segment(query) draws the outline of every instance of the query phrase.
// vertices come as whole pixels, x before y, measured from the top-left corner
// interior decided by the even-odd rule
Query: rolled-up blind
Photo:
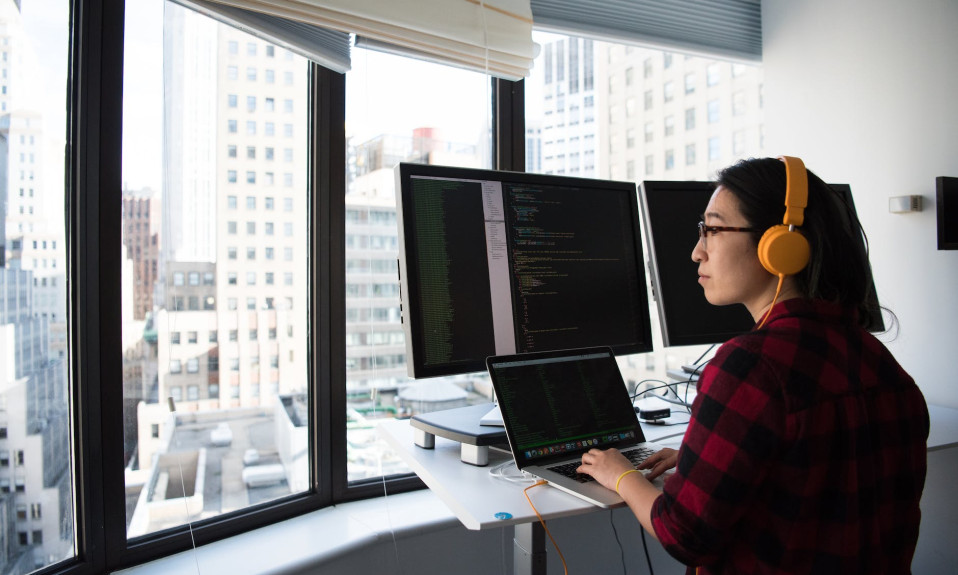
[[[171,0],[181,5],[211,18],[234,27],[272,44],[282,47],[338,72],[344,73],[350,69],[350,37],[348,33],[324,28],[259,12],[247,10],[219,2],[203,0]]]
[[[609,41],[644,45],[670,50],[724,57],[745,61],[761,61],[762,52],[761,7],[759,0],[530,0],[536,29],[551,31]]]
[[[260,35],[269,27],[276,38],[284,37],[287,29],[282,21],[345,33],[351,33],[374,42],[377,47],[389,46],[398,51],[436,61],[487,72],[498,77],[515,80],[527,76],[535,57],[535,46],[532,40],[532,14],[528,0],[175,0],[184,5],[202,5],[203,10],[239,20],[238,12],[244,12],[246,20],[242,25],[252,33]],[[264,25],[264,17],[273,17],[269,25]]]

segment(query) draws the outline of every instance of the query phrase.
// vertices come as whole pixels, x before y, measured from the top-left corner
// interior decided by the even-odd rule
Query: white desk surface
[[[378,425],[379,434],[400,454],[404,461],[450,509],[468,529],[474,530],[533,522],[537,519],[522,491],[531,482],[512,482],[490,475],[489,470],[498,464],[512,460],[511,454],[490,448],[488,466],[478,467],[460,462],[460,443],[436,436],[434,449],[423,449],[413,443],[413,430],[407,420],[386,420]],[[544,520],[593,512],[599,508],[550,486],[541,486],[529,490],[529,495]],[[958,446],[958,409],[929,405],[931,427],[928,442],[929,451]],[[661,445],[678,448],[684,425],[663,426],[642,424],[648,441],[654,441],[670,435]],[[502,511],[511,515],[509,519],[498,519],[494,516]],[[655,481],[661,487],[662,478]]]
[[[405,462],[450,509],[468,529],[477,530],[532,522],[538,520],[522,492],[533,482],[512,482],[490,475],[489,470],[501,463],[513,460],[511,454],[490,448],[488,465],[483,468],[460,462],[460,443],[436,436],[434,449],[423,449],[413,443],[413,429],[407,420],[387,420],[380,423],[377,428],[381,436],[395,449]],[[593,512],[600,508],[550,486],[546,485],[530,489],[527,493],[544,520]],[[685,426],[643,426],[648,439],[681,433]],[[502,511],[512,517],[500,520],[494,516]],[[677,446],[682,436],[674,437],[675,444],[663,442],[666,446]],[[661,487],[662,478],[655,481]],[[513,466],[510,473],[517,474]]]

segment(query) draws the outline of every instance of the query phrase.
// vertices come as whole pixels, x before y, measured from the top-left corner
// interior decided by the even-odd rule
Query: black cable
[[[641,534],[642,542],[646,557],[649,571],[649,575],[654,575],[654,573],[648,548],[645,535],[645,529],[640,524],[639,529]]]
[[[640,382],[636,387],[640,386],[644,383],[651,382],[661,383],[662,385],[651,387],[642,391],[632,394],[630,399],[634,402],[640,396],[661,389],[666,389],[665,395],[656,395],[656,397],[665,401],[683,406],[691,414],[691,403],[688,402],[688,387],[692,381],[684,382],[676,382],[668,383],[655,379],[647,379]],[[685,398],[673,388],[683,384],[686,384]],[[668,391],[672,391],[676,398],[674,401],[668,397]]]
[[[627,571],[626,566],[624,549],[620,540],[618,532],[614,522],[614,511],[610,509],[610,523],[612,527],[616,541],[619,547],[620,551],[620,557],[622,565],[624,575],[627,575]]]

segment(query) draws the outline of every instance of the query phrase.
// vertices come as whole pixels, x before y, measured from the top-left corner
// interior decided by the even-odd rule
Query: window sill
[[[428,490],[412,492],[337,505],[222,540],[191,550],[116,572],[115,575],[157,575],[173,573],[234,573],[279,574],[305,572],[376,544],[451,528],[461,528],[461,524],[443,503]]]

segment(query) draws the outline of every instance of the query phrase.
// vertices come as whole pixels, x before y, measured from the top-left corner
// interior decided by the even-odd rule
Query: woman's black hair
[[[858,324],[873,331],[880,330],[883,323],[873,288],[872,275],[868,257],[867,237],[854,211],[842,196],[812,172],[808,170],[808,202],[800,232],[808,239],[811,252],[808,265],[794,277],[804,297],[835,302],[858,309]],[[756,245],[766,229],[782,223],[785,210],[786,176],[785,163],[773,157],[743,160],[719,172],[716,184],[729,190],[737,200],[740,210],[750,226],[760,230],[754,234]]]

